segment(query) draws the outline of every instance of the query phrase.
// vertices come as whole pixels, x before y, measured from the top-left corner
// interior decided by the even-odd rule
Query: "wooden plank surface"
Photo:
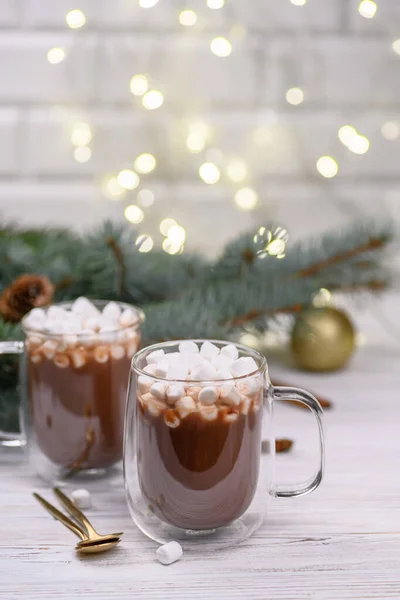
[[[237,548],[202,555],[186,553],[181,561],[166,568],[155,560],[156,545],[141,534],[130,519],[125,502],[121,479],[92,486],[95,506],[89,513],[100,531],[125,530],[123,542],[115,552],[95,557],[78,557],[73,550],[74,536],[51,518],[33,499],[31,491],[36,490],[50,496],[45,484],[28,471],[20,452],[0,450],[0,600],[63,600],[76,598],[126,600],[146,598],[201,599],[329,599],[400,598],[400,345],[386,340],[378,344],[369,344],[358,352],[348,370],[338,374],[313,376],[276,365],[271,366],[272,374],[289,383],[313,390],[332,399],[336,407],[326,415],[327,443],[327,465],[324,483],[315,493],[302,498],[274,501],[266,522],[256,534]],[[296,442],[292,453],[277,457],[277,475],[281,481],[295,481],[311,474],[314,464],[315,423],[308,412],[282,405],[277,412],[277,434],[295,438]]]

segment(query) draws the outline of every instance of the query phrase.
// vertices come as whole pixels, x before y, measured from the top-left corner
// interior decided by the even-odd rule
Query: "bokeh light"
[[[327,178],[331,178],[337,175],[338,171],[338,165],[335,159],[330,156],[321,156],[317,161],[316,166],[318,171],[323,177]]]
[[[160,0],[138,0],[139,6],[143,8],[151,8],[155,6],[159,1]]]
[[[225,2],[225,0],[207,0],[207,6],[212,9],[216,10],[221,8],[224,6]]]
[[[144,234],[137,236],[136,243],[136,247],[138,248],[139,252],[146,253],[151,251],[154,245],[153,239],[149,235],[145,234]]]
[[[132,223],[137,224],[143,221],[144,215],[144,214],[141,208],[137,206],[132,204],[127,206],[124,211],[124,215],[127,220]]]
[[[400,135],[400,123],[396,121],[386,121],[381,127],[381,132],[383,137],[388,140],[393,140],[397,139]]]
[[[135,159],[134,163],[134,167],[138,173],[145,174],[149,173],[155,169],[157,163],[155,158],[152,154],[148,153],[142,153]]]
[[[351,139],[347,146],[350,151],[356,154],[364,154],[369,151],[370,145],[369,139],[365,136],[361,135],[357,135],[357,136]]]
[[[86,22],[86,18],[83,12],[79,9],[73,9],[66,14],[66,21],[68,25],[71,29],[77,29],[83,26]]]
[[[246,164],[243,160],[239,159],[231,159],[228,163],[226,170],[227,176],[234,182],[240,182],[246,179],[248,173],[248,169]]]
[[[400,39],[396,39],[392,44],[392,48],[396,54],[400,55]]]
[[[188,10],[183,10],[179,15],[179,21],[181,25],[185,26],[190,27],[195,25],[197,21],[197,14],[192,10],[186,9]]]
[[[377,9],[377,5],[375,1],[371,0],[362,0],[359,5],[358,8],[360,15],[366,18],[372,18],[375,16]]]
[[[167,253],[171,255],[175,255],[181,253],[183,250],[183,246],[181,243],[177,243],[173,241],[169,238],[167,238],[163,240],[162,245],[162,249]]]
[[[139,184],[140,180],[139,176],[133,171],[129,169],[124,169],[118,174],[117,179],[119,185],[123,188],[128,190],[132,190],[136,188]]]
[[[49,63],[54,64],[58,64],[64,60],[66,56],[66,53],[64,49],[59,47],[54,47],[48,51],[47,56]]]
[[[168,229],[168,233],[167,235],[169,240],[177,244],[181,244],[185,241],[186,235],[185,229],[182,226],[178,225],[173,225]]]
[[[163,236],[168,236],[169,230],[173,227],[177,225],[177,223],[174,219],[170,218],[166,218],[161,221],[159,228]]]
[[[91,158],[92,152],[90,148],[86,146],[79,146],[74,149],[74,157],[76,161],[80,163],[84,163],[87,162]]]
[[[294,87],[287,90],[286,95],[286,99],[288,103],[295,106],[301,104],[304,100],[304,93],[302,89],[297,87]]]
[[[189,133],[188,138],[187,136],[186,144],[190,152],[195,153],[200,153],[204,148],[206,144],[206,140],[202,134],[195,132],[191,132],[193,133]]]
[[[132,77],[130,83],[130,90],[133,95],[137,96],[141,96],[147,92],[148,88],[148,81],[146,76],[142,74],[137,74]]]
[[[234,199],[237,206],[242,210],[250,210],[254,209],[257,204],[258,200],[258,194],[254,189],[250,188],[240,188],[236,193]]]
[[[164,97],[161,91],[155,90],[151,90],[144,94],[142,98],[142,103],[145,108],[149,110],[153,110],[157,109],[161,107],[164,101]]]
[[[216,56],[221,57],[226,57],[230,55],[232,51],[232,46],[230,42],[226,38],[222,37],[215,37],[211,42],[210,46],[211,50]]]
[[[303,6],[305,5],[307,0],[290,0],[291,3],[296,6]]]
[[[114,176],[110,178],[109,178],[105,186],[105,191],[108,196],[112,198],[118,198],[124,195],[125,194],[125,190],[119,183],[117,179],[118,178]]]
[[[215,164],[210,162],[206,162],[201,165],[199,169],[199,174],[201,178],[205,183],[210,184],[214,184],[218,182],[220,178],[220,171]]]
[[[73,145],[78,146],[86,146],[91,142],[92,138],[92,134],[91,129],[89,124],[84,122],[78,122],[73,125],[71,133],[71,141]]]
[[[150,206],[154,203],[155,199],[155,195],[154,195],[153,191],[152,191],[148,189],[141,189],[137,194],[136,199],[138,203],[142,206],[146,208]]]
[[[341,142],[346,146],[350,143],[352,139],[357,137],[358,136],[358,132],[357,131],[353,126],[349,125],[344,125],[339,128],[338,133],[338,137]]]

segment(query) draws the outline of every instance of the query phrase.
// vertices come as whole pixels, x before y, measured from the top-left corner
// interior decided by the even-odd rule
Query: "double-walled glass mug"
[[[62,329],[64,333],[49,333],[45,327],[32,329],[29,325],[29,312],[20,323],[26,339],[22,342],[5,342],[0,344],[0,353],[17,353],[21,354],[20,367],[20,387],[21,401],[20,414],[21,434],[19,443],[24,446],[32,469],[45,479],[52,482],[75,476],[101,476],[122,459],[124,418],[127,388],[132,357],[139,349],[141,324],[145,316],[139,308],[123,303],[117,303],[121,311],[130,309],[130,323],[124,327],[108,326],[106,331],[74,333],[68,333],[68,322]],[[100,310],[106,305],[106,301],[94,300],[93,304]],[[68,310],[72,304],[67,302],[53,305]],[[12,440],[7,435],[6,443],[11,444]]]
[[[189,359],[178,352],[180,342],[169,342],[155,345],[139,351],[133,359],[126,411],[124,445],[124,475],[128,506],[135,523],[147,536],[160,543],[178,540],[188,549],[203,546],[211,549],[234,544],[246,538],[260,526],[265,516],[269,497],[299,496],[312,491],[320,484],[323,474],[324,452],[322,410],[317,400],[308,392],[295,388],[273,387],[269,379],[265,357],[246,346],[219,341],[211,341],[224,356],[236,360],[243,357],[251,358],[252,371],[236,377],[220,371],[227,379],[181,379],[156,376],[153,368],[148,366],[161,351],[165,353],[165,364],[178,364]],[[273,432],[273,404],[281,400],[293,400],[304,403],[316,415],[319,431],[319,467],[311,480],[294,489],[275,485],[273,478],[275,443]],[[205,340],[193,340],[200,348]],[[194,368],[188,377],[197,378]],[[230,363],[221,358],[219,364]]]

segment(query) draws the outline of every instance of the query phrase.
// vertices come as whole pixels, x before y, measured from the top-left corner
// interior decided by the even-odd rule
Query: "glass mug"
[[[133,358],[126,410],[124,445],[124,478],[128,505],[134,522],[150,538],[160,543],[177,540],[190,550],[201,545],[209,549],[235,544],[252,534],[261,524],[265,516],[269,498],[273,496],[282,497],[299,496],[315,490],[322,480],[324,464],[324,448],[322,410],[317,400],[308,392],[295,388],[273,387],[269,379],[266,360],[259,352],[235,343],[239,357],[252,357],[258,368],[251,374],[220,381],[173,381],[154,376],[144,370],[147,356],[156,350],[163,350],[166,354],[178,352],[179,341],[154,345],[138,352]],[[272,428],[273,404],[279,400],[293,400],[304,403],[316,415],[319,431],[319,467],[312,479],[295,489],[274,485],[273,478],[275,443]],[[213,405],[201,403],[197,397],[204,386],[213,386],[219,396]],[[184,386],[186,395],[174,404],[168,387],[174,385]],[[221,350],[229,342],[211,341]],[[154,395],[150,392],[151,385],[156,383],[158,390],[153,387]],[[193,340],[199,345],[205,340]],[[168,392],[162,399],[163,389]]]
[[[102,333],[52,334],[42,330],[29,328],[26,322],[29,312],[20,323],[26,339],[22,342],[0,342],[0,353],[17,353],[21,355],[20,366],[20,412],[21,436],[13,441],[10,434],[4,438],[5,444],[24,445],[31,466],[40,476],[51,482],[79,475],[102,475],[122,459],[124,417],[127,386],[132,356],[139,350],[141,324],[144,319],[143,311],[133,306],[118,302],[121,311],[130,308],[137,318],[131,325]],[[94,305],[101,310],[106,305],[107,301],[93,300]],[[65,302],[54,305],[70,310],[72,303]]]

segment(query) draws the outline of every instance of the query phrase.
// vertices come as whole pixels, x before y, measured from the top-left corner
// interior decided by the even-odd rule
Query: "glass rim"
[[[123,332],[142,324],[145,319],[145,314],[142,309],[132,304],[116,300],[88,299],[98,308],[103,307],[111,302],[115,302],[119,307],[124,309],[128,308],[133,310],[137,316],[137,320],[130,325],[122,327],[118,327],[106,333],[114,334],[120,331]],[[98,335],[99,332],[87,333],[70,333],[66,332],[60,333],[54,333],[48,332],[43,329],[35,329],[25,325],[25,321],[30,314],[35,308],[33,308],[21,319],[21,328],[25,334],[44,336],[48,338],[53,338],[57,339],[68,336],[76,336],[79,340],[84,339],[89,339]],[[51,303],[40,308],[46,310],[52,306],[56,306],[62,308],[70,307],[73,304],[74,300],[60,301],[62,302]]]
[[[204,339],[182,339],[157,343],[143,348],[134,354],[131,363],[131,369],[136,373],[162,382],[183,383],[193,385],[200,383],[214,386],[218,383],[223,382],[229,382],[242,380],[259,375],[266,371],[268,377],[268,364],[265,356],[256,350],[245,345],[236,342],[224,340]],[[166,347],[177,346],[184,341],[192,341],[197,344],[201,344],[207,341],[214,344],[225,345],[233,345],[240,351],[256,359],[259,364],[258,368],[252,372],[244,375],[236,376],[226,379],[205,380],[205,379],[196,380],[180,379],[169,379],[155,375],[149,374],[138,366],[138,361],[145,355],[156,350],[162,349]]]

